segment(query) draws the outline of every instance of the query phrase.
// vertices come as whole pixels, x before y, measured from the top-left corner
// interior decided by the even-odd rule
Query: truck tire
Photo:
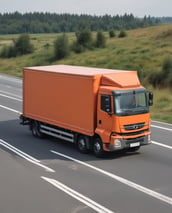
[[[89,140],[88,136],[83,135],[79,135],[77,141],[77,148],[79,151],[80,152],[86,154],[89,152]]]
[[[96,157],[103,157],[104,153],[103,146],[101,139],[98,137],[96,137],[94,141],[93,147],[93,151]]]
[[[41,133],[40,128],[40,123],[37,121],[32,121],[31,126],[32,135],[35,137],[39,138],[43,138],[45,136],[43,135],[45,134]]]

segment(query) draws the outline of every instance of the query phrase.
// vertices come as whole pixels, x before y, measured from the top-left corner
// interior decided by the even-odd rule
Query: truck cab
[[[134,151],[138,150],[141,146],[146,145],[151,143],[150,136],[150,118],[149,107],[153,102],[153,95],[147,92],[146,89],[138,84],[137,76],[133,75],[132,81],[127,81],[127,86],[124,81],[119,84],[119,78],[118,81],[118,85],[114,83],[114,78],[107,79],[107,75],[105,81],[102,80],[102,84],[99,89],[98,97],[97,120],[97,127],[95,131],[100,137],[102,142],[104,151],[114,151],[124,149],[130,151]]]

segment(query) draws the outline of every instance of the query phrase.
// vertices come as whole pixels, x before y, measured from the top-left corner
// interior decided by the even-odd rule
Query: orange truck
[[[80,152],[87,153],[92,150],[97,157],[101,156],[106,151],[114,151],[124,149],[130,151],[137,151],[141,146],[146,145],[151,143],[150,136],[150,118],[149,107],[153,102],[153,94],[147,91],[140,83],[136,71],[128,71],[105,69],[82,67],[78,66],[58,65],[45,66],[29,67],[23,69],[23,112],[20,117],[22,125],[29,125],[33,135],[40,138],[46,135],[48,135],[74,143]]]

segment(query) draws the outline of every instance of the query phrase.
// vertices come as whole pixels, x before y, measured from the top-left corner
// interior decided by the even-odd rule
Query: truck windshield
[[[113,91],[114,95],[115,109],[115,114],[119,115],[120,116],[134,115],[138,114],[147,113],[149,110],[146,91],[145,89],[139,89],[137,90],[118,91]]]

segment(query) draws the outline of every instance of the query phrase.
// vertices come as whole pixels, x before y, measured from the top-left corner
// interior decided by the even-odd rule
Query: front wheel
[[[96,157],[103,157],[104,153],[103,146],[102,142],[100,138],[95,138],[93,146],[93,151]]]

